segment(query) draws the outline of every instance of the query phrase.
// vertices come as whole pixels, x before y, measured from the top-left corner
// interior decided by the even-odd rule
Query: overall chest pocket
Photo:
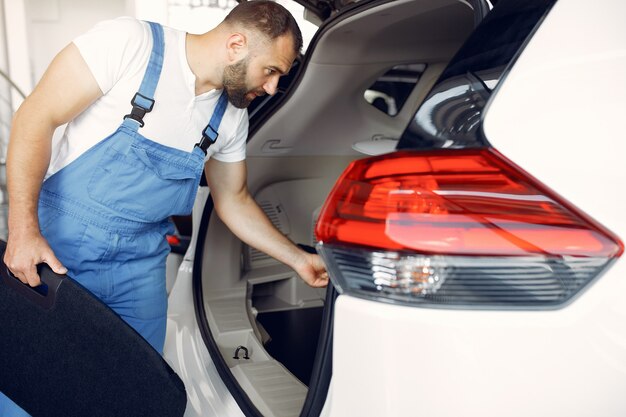
[[[195,166],[174,163],[162,153],[139,147],[132,146],[123,153],[111,146],[104,152],[93,172],[89,181],[88,192],[91,199],[118,213],[122,217],[145,222],[158,222],[172,215],[182,215],[191,213],[202,169],[202,160]]]

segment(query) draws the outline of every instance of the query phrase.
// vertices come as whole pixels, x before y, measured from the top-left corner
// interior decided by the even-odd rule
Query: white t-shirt
[[[70,163],[87,150],[115,131],[132,108],[130,102],[141,84],[152,49],[152,34],[148,23],[127,17],[100,22],[86,33],[76,38],[73,42],[78,48],[104,95],[68,124],[62,136],[53,139],[51,161],[46,178]],[[191,152],[209,121],[222,90],[214,90],[195,96],[195,77],[187,62],[185,46],[186,32],[164,27],[164,59],[161,73],[154,97],[155,103],[153,110],[144,116],[145,127],[138,129],[142,135],[154,141],[173,148]],[[248,127],[247,111],[233,106],[229,103],[218,131],[219,135],[217,142],[209,147],[207,156],[225,162],[235,162],[245,159],[245,150]]]

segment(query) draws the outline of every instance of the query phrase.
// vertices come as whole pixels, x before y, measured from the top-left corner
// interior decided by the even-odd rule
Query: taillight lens
[[[404,303],[427,303],[476,306],[552,306],[564,303],[598,275],[609,263],[623,253],[623,246],[617,237],[492,149],[473,149],[424,152],[400,152],[356,161],[351,164],[337,182],[322,211],[316,229],[321,252],[340,291],[383,300]]]

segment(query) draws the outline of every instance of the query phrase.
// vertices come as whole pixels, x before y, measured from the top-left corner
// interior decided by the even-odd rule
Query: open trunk
[[[461,0],[397,0],[366,2],[348,7],[325,23],[316,36],[287,93],[272,98],[262,120],[252,120],[247,162],[249,190],[273,223],[294,242],[310,246],[315,246],[314,226],[320,209],[337,178],[351,161],[369,154],[391,151],[420,104],[447,63],[465,40],[486,10]],[[224,381],[246,415],[281,416],[320,415],[330,380],[333,294],[305,285],[290,268],[247,246],[234,236],[213,213],[209,199],[200,228],[194,264],[194,285],[197,314],[204,339]],[[377,96],[387,101],[383,107],[373,104]]]

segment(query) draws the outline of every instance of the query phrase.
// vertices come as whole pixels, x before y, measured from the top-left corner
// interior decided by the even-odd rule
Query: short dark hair
[[[244,0],[235,7],[225,18],[223,22],[239,24],[245,27],[254,29],[268,37],[271,41],[286,34],[290,34],[294,43],[294,49],[297,55],[301,52],[303,42],[301,32],[294,18],[288,10],[279,4],[269,0],[258,0],[246,1]]]

